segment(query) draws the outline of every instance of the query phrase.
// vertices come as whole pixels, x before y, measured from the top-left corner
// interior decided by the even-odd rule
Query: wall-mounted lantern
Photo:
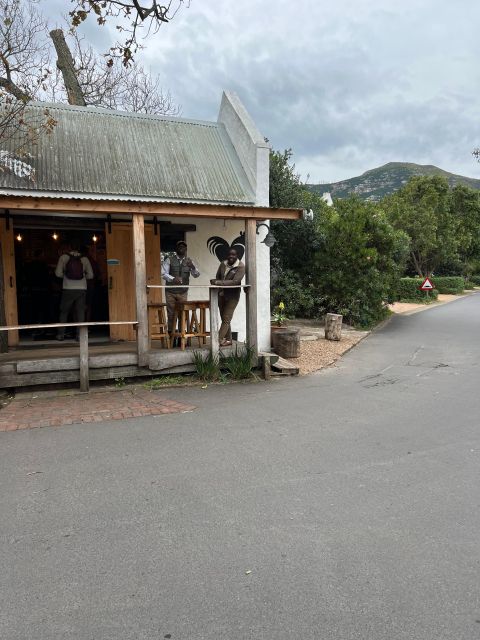
[[[258,223],[257,221],[256,228],[256,233],[259,234],[259,228],[263,226],[267,228],[267,233],[264,239],[264,240],[261,241],[269,248],[273,247],[276,242],[276,239],[270,229],[269,225],[265,223]]]

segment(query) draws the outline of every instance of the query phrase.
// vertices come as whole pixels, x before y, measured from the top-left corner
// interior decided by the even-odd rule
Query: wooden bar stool
[[[211,334],[207,329],[206,313],[210,306],[210,302],[207,300],[197,300],[192,302],[196,305],[196,308],[199,312],[198,321],[198,336],[200,344],[206,344],[207,337]]]
[[[166,303],[148,303],[148,308],[153,308],[155,311],[156,321],[151,323],[150,334],[150,340],[161,340],[163,348],[170,348],[170,338],[168,332],[168,325],[166,317]]]
[[[206,343],[206,339],[209,334],[206,330],[206,311],[209,307],[209,301],[190,301],[182,303],[176,303],[173,321],[173,332],[171,337],[172,341],[176,338],[180,339],[181,350],[185,350],[186,345],[190,346],[192,338],[197,338],[199,346]],[[196,314],[199,310],[199,315]]]

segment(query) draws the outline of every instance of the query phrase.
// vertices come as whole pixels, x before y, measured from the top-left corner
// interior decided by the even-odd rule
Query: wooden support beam
[[[219,288],[210,288],[209,292],[210,294],[210,343],[211,353],[214,358],[219,357],[220,353],[219,336],[219,313],[218,298]]]
[[[144,216],[141,214],[133,214],[133,241],[134,263],[135,290],[136,300],[137,332],[138,367],[148,366],[149,339],[148,307],[147,294],[146,267],[145,238]]]
[[[249,287],[246,291],[247,339],[249,346],[253,348],[255,352],[255,356],[258,356],[257,316],[257,278],[256,245],[257,240],[256,229],[256,221],[252,219],[245,222],[245,240],[246,258],[245,262],[246,270],[246,280]]]
[[[81,326],[79,329],[80,357],[80,388],[81,392],[89,392],[89,374],[88,351],[88,326]]]
[[[137,214],[159,216],[192,217],[225,219],[229,218],[261,220],[274,219],[296,220],[301,219],[303,210],[235,205],[155,202],[142,202],[96,199],[93,193],[91,199],[60,198],[25,196],[0,196],[0,208],[14,210],[23,210],[35,212],[41,212],[84,213],[89,215],[100,214],[123,214],[128,215]]]
[[[6,326],[5,300],[5,296],[4,291],[5,290],[4,283],[3,259],[2,248],[2,243],[0,243],[0,325]],[[8,350],[8,332],[0,332],[0,353],[7,352]]]

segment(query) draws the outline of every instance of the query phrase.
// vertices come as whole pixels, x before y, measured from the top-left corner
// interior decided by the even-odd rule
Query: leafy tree
[[[441,264],[451,262],[458,259],[461,240],[459,218],[452,209],[451,202],[451,195],[447,180],[438,176],[431,177],[414,177],[400,190],[394,194],[384,199],[382,204],[387,212],[389,220],[396,229],[404,231],[410,237],[410,258],[415,271],[421,277],[427,276],[436,270]]]
[[[480,192],[463,185],[458,185],[451,190],[451,207],[453,215],[457,218],[459,224],[458,231],[458,262],[461,267],[458,273],[468,277],[480,267]],[[449,271],[450,275],[457,273],[453,269]]]
[[[397,279],[403,268],[408,251],[408,239],[402,231],[395,231],[378,205],[366,203],[354,198],[336,202],[334,207],[328,207],[321,197],[305,189],[291,161],[292,153],[288,150],[284,152],[272,152],[270,181],[271,205],[312,209],[314,216],[313,221],[272,222],[272,228],[277,241],[271,252],[272,270],[272,303],[284,302],[290,315],[314,317],[329,311],[339,312],[354,323],[368,325],[381,318],[385,311],[385,302],[394,299]]]
[[[404,232],[394,230],[383,211],[376,205],[353,197],[349,199],[336,201],[334,213],[325,228],[325,248],[316,254],[314,272],[323,301],[325,311],[340,313],[353,323],[363,326],[368,326],[377,321],[385,314],[385,302],[394,302],[398,278],[402,273],[410,242]]]
[[[271,151],[270,156],[270,207],[287,207],[296,208],[302,206],[305,197],[304,190],[300,179],[300,175],[295,171],[295,165],[290,163],[293,153],[290,148],[282,152],[278,151]]]
[[[314,214],[314,220],[280,221],[272,221],[271,226],[276,242],[271,251],[272,304],[277,305],[281,300],[285,303],[290,314],[311,316],[319,310],[319,302],[316,297],[316,288],[313,281],[314,277],[311,267],[315,254],[324,245],[324,237],[321,231],[322,221],[330,215],[329,209],[319,196],[306,190],[303,185],[293,163],[291,163],[292,151],[289,149],[282,152],[272,151],[270,155],[270,206],[311,209]]]

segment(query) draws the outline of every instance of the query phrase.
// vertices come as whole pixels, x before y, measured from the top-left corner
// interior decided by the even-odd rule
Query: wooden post
[[[257,318],[257,289],[256,285],[257,277],[256,250],[256,221],[253,219],[248,219],[245,223],[246,273],[246,284],[250,285],[246,290],[247,339],[248,345],[254,349],[255,359],[258,355]]]
[[[4,279],[3,265],[2,246],[0,242],[0,326],[7,326],[6,318],[5,307]],[[3,330],[0,334],[0,353],[8,351],[8,332]]]
[[[220,353],[219,338],[219,322],[218,299],[219,290],[216,288],[209,288],[210,298],[210,343],[211,353],[214,358],[218,358]]]
[[[325,339],[330,340],[339,341],[341,338],[341,333],[343,316],[338,314],[328,313],[327,312],[325,320]]]
[[[148,365],[149,349],[149,336],[146,275],[145,238],[144,218],[143,214],[133,214],[133,242],[136,306],[137,336],[138,367],[142,367]]]
[[[263,376],[266,381],[270,380],[271,378],[271,364],[270,355],[268,354],[263,354],[262,362],[263,368]]]
[[[80,358],[80,388],[81,392],[89,392],[89,372],[88,339],[88,326],[81,326],[79,330]]]

